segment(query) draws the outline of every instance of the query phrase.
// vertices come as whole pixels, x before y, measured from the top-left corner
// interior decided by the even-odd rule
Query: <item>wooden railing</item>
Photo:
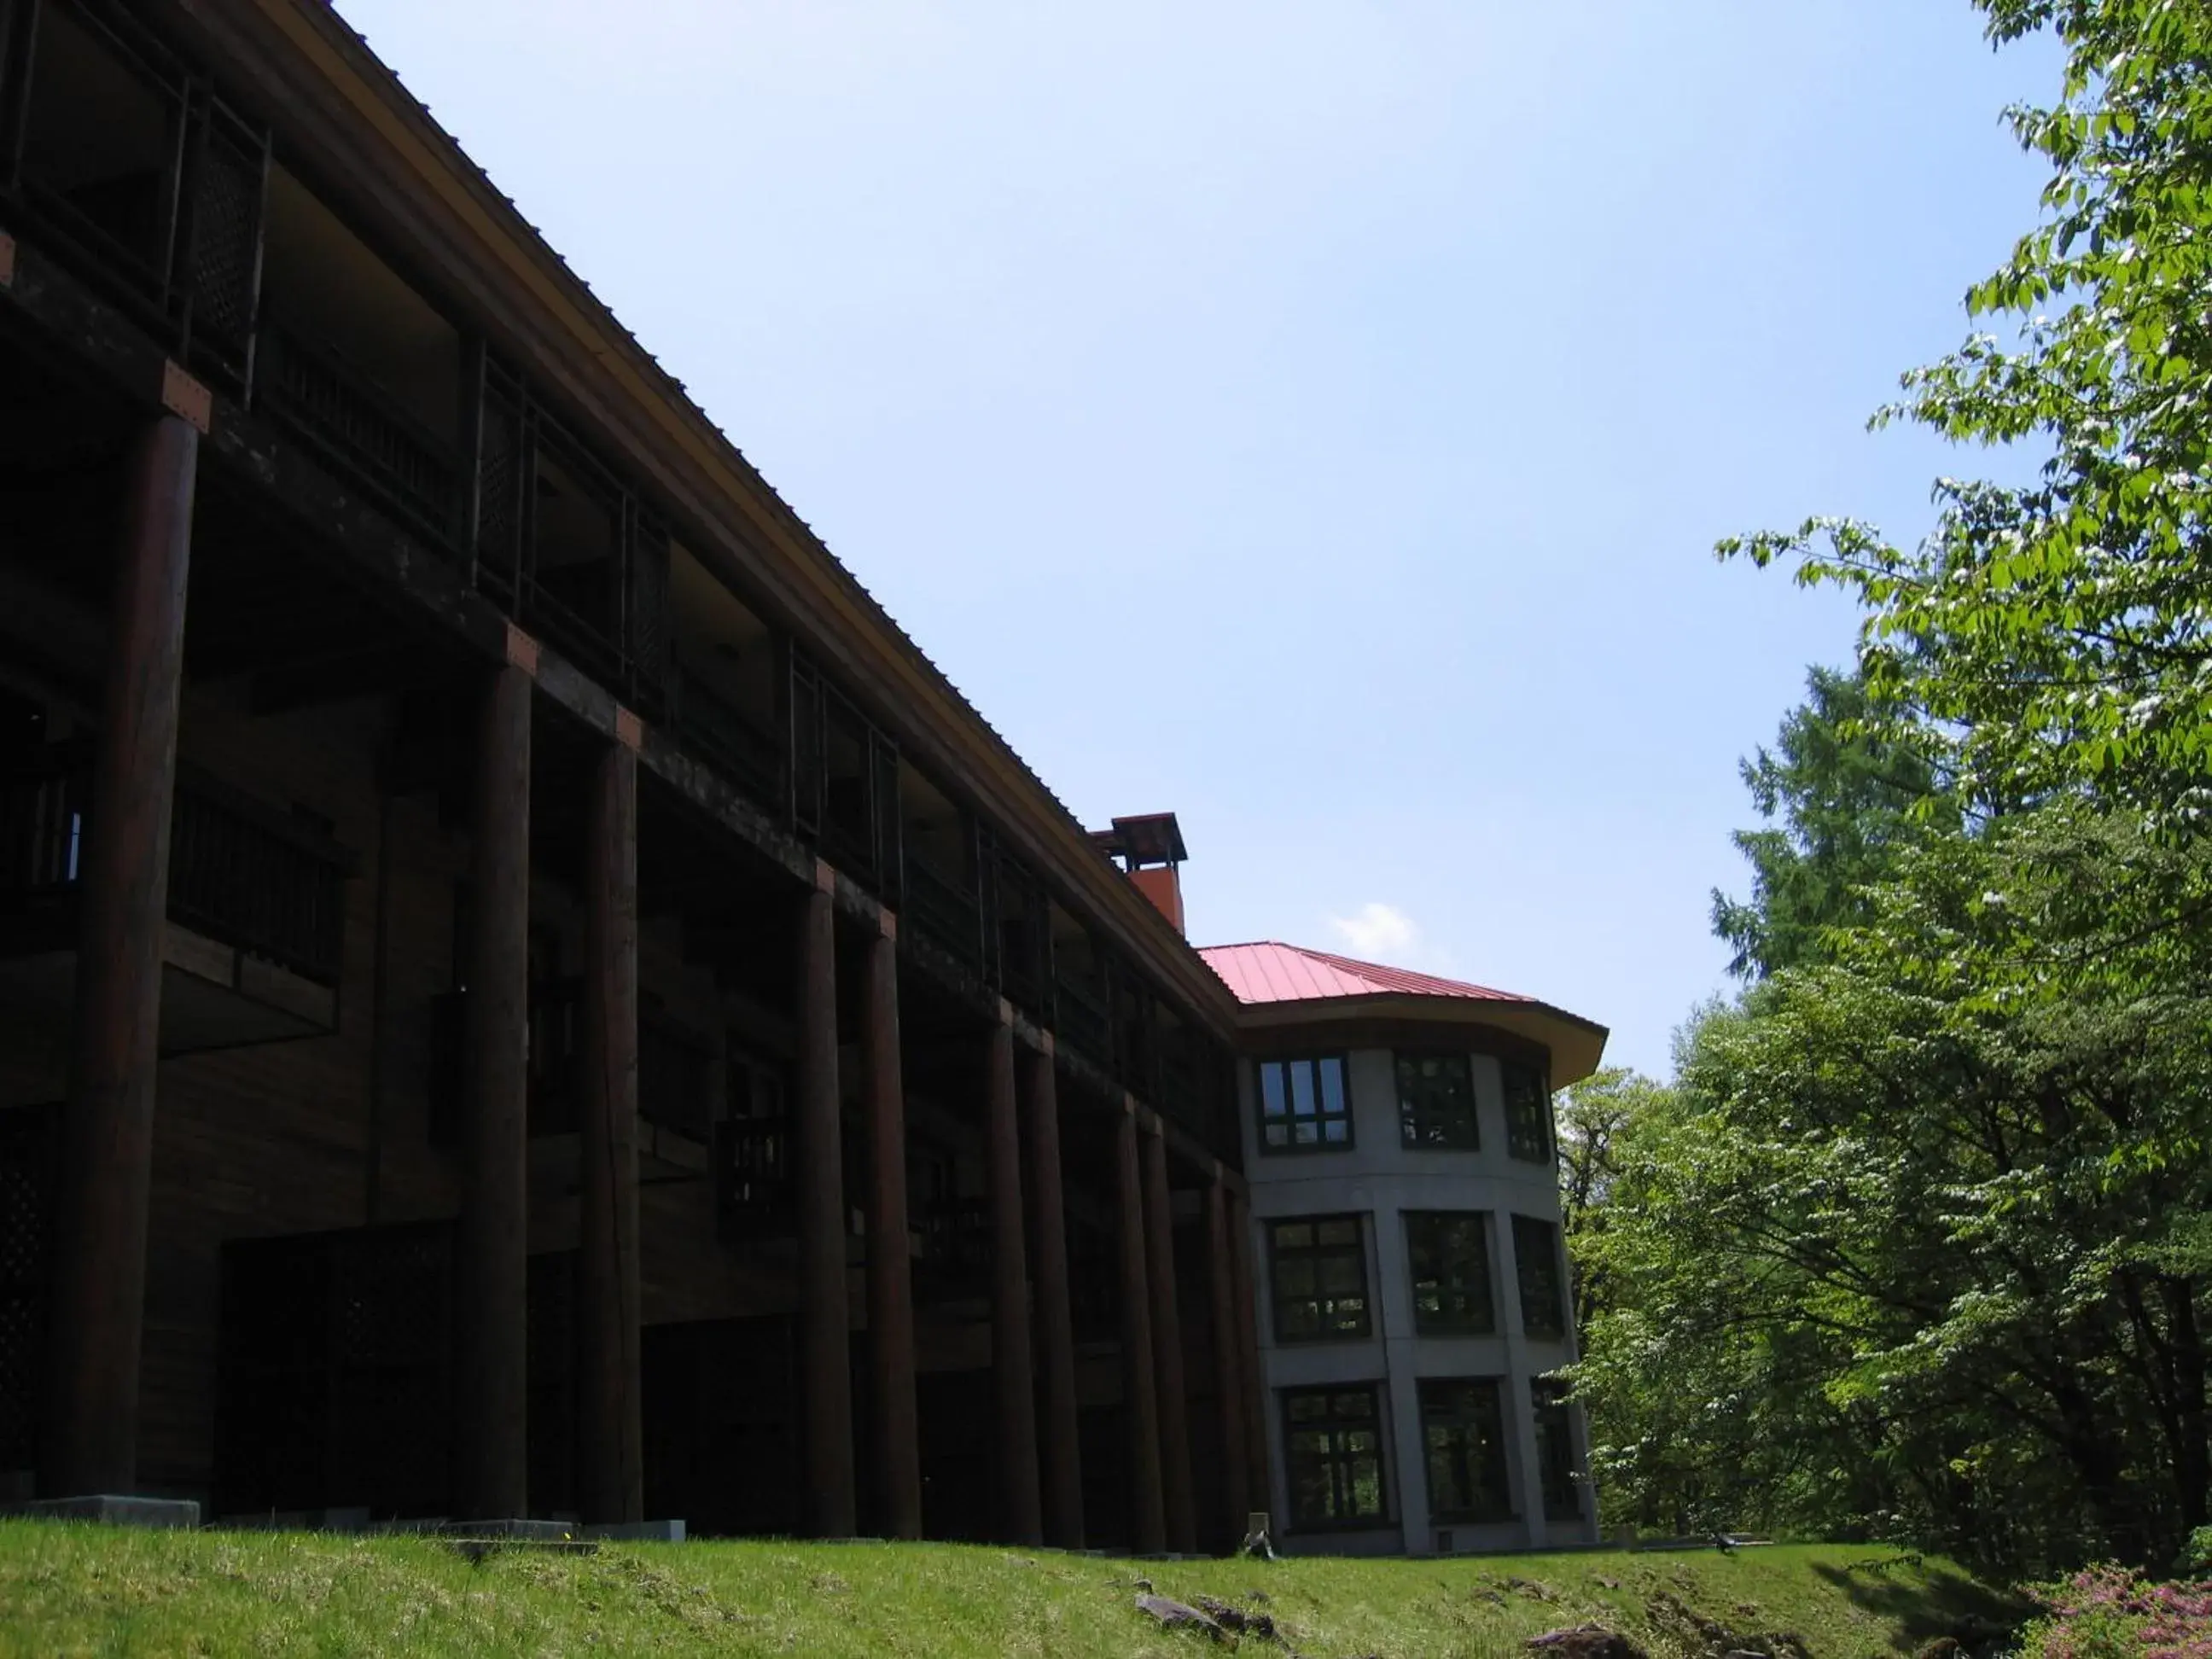
[[[175,922],[328,988],[338,986],[343,963],[343,884],[349,871],[347,855],[324,838],[212,781],[181,777],[173,801],[167,914]],[[80,886],[89,817],[89,749],[81,744],[55,745],[18,763],[0,783],[0,901],[15,908],[66,901]]]
[[[261,405],[316,450],[325,464],[371,496],[409,528],[439,547],[448,547],[458,538],[460,470],[450,451],[363,373],[326,348],[311,343],[278,326],[264,325],[259,332],[256,367],[257,396]]]
[[[771,1117],[727,1119],[716,1125],[714,1158],[717,1214],[723,1237],[734,1239],[761,1239],[789,1236],[795,1225],[794,1184],[795,1155],[793,1123],[787,1115]]]
[[[982,963],[981,912],[976,896],[911,851],[906,858],[905,879],[906,913],[917,931],[948,953],[971,973],[981,973]]]
[[[785,810],[787,794],[785,746],[755,722],[742,708],[696,674],[680,673],[677,683],[676,723],[679,735],[757,803],[779,817]]]
[[[1111,1072],[1115,1069],[1115,1052],[1111,1020],[1092,990],[1065,976],[1058,977],[1055,987],[1056,1031],[1060,1039],[1101,1068]]]

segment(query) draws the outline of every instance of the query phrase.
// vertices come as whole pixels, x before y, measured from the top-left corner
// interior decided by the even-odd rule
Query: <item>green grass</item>
[[[1140,1563],[980,1547],[727,1541],[606,1547],[594,1555],[504,1547],[476,1562],[426,1539],[222,1532],[163,1533],[0,1521],[0,1655],[214,1655],[403,1653],[462,1656],[761,1654],[965,1656],[1188,1656],[1216,1650],[1200,1636],[1164,1632],[1133,1606],[1139,1576],[1169,1595],[1212,1595],[1273,1613],[1285,1642],[1243,1641],[1244,1653],[1332,1659],[1520,1655],[1528,1635],[1590,1620],[1627,1632],[1662,1659],[1695,1659],[1744,1639],[1794,1634],[1815,1659],[1905,1655],[1967,1620],[2016,1617],[2016,1611],[1945,1563],[1856,1547],[1791,1547],[1681,1554],[1588,1553],[1431,1560]],[[1725,1642],[1669,1614],[1666,1597],[1728,1628]]]

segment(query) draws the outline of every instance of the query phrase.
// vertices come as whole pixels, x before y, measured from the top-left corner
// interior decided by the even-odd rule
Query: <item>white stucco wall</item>
[[[1518,1214],[1560,1223],[1555,1166],[1509,1157],[1501,1067],[1491,1054],[1470,1054],[1480,1148],[1471,1152],[1413,1151],[1402,1146],[1393,1050],[1333,1048],[1322,1041],[1303,1053],[1346,1053],[1353,1146],[1340,1151],[1266,1152],[1258,1131],[1256,1061],[1240,1062],[1240,1118],[1250,1199],[1277,1537],[1292,1551],[1434,1553],[1439,1544],[1431,1516],[1416,1386],[1420,1378],[1499,1377],[1504,1395],[1507,1472],[1516,1516],[1490,1526],[1446,1522],[1454,1552],[1521,1548],[1595,1541],[1594,1504],[1584,1485],[1580,1522],[1545,1522],[1530,1382],[1573,1358],[1572,1339],[1528,1338],[1522,1331],[1510,1217]],[[1385,1503],[1392,1525],[1339,1533],[1297,1532],[1291,1527],[1281,1403],[1284,1389],[1360,1382],[1382,1384]],[[1347,1214],[1363,1218],[1372,1335],[1364,1341],[1280,1342],[1276,1338],[1267,1224],[1272,1218]],[[1496,1335],[1458,1338],[1416,1337],[1405,1211],[1482,1212],[1486,1215]],[[1578,1454],[1585,1443],[1577,1410],[1574,1435]]]

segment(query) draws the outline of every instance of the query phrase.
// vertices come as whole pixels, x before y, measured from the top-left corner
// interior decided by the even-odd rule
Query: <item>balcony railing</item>
[[[916,929],[969,971],[980,974],[982,958],[981,912],[976,897],[912,851],[906,859],[905,885],[907,913]]]
[[[1063,975],[1056,981],[1055,1027],[1059,1038],[1103,1069],[1113,1070],[1115,1056],[1111,1020],[1091,989]]]
[[[343,889],[349,862],[343,852],[305,826],[295,826],[209,779],[179,780],[173,802],[167,915],[175,922],[323,988],[337,988],[343,968]],[[56,744],[14,768],[0,784],[0,902],[16,911],[53,911],[71,902],[81,884],[84,843],[90,816],[88,747]]]
[[[784,746],[758,725],[738,705],[694,673],[683,673],[678,680],[676,724],[680,735],[750,798],[775,815],[781,814],[787,797]]]
[[[991,1253],[991,1225],[988,1202],[982,1198],[952,1198],[927,1205],[921,1210],[916,1231],[921,1234],[921,1257],[917,1270],[923,1293],[942,1298],[966,1297],[985,1293],[989,1283]]]
[[[717,1213],[723,1236],[733,1239],[758,1239],[787,1237],[794,1231],[794,1129],[787,1115],[770,1117],[728,1119],[715,1126],[714,1163]]]
[[[448,547],[457,538],[460,494],[459,465],[447,447],[364,374],[336,354],[273,325],[260,330],[256,372],[259,404],[314,448],[325,464],[433,544]]]

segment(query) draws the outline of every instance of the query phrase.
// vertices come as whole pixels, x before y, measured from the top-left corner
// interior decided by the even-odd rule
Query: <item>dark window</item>
[[[1541,1069],[1530,1066],[1506,1060],[1502,1066],[1508,1153],[1513,1158],[1538,1163],[1548,1162],[1552,1157],[1552,1110],[1546,1079]]]
[[[1572,1522],[1583,1518],[1575,1449],[1566,1386],[1556,1378],[1532,1378],[1531,1391],[1545,1516],[1549,1521]]]
[[[1547,1221],[1516,1215],[1512,1219],[1513,1240],[1523,1331],[1527,1335],[1557,1338],[1565,1334],[1565,1307],[1559,1259],[1557,1227]]]
[[[1261,1062],[1260,1068],[1261,1146],[1269,1152],[1333,1150],[1351,1146],[1352,1139],[1346,1062],[1340,1054],[1314,1058]]]
[[[1501,1391],[1497,1379],[1423,1380],[1418,1386],[1432,1518],[1442,1521],[1495,1521],[1510,1517],[1512,1510],[1504,1453]]]
[[[1478,1212],[1408,1212],[1405,1213],[1417,1334],[1428,1335],[1486,1334],[1495,1332],[1486,1216]]]
[[[1428,1055],[1400,1054],[1395,1060],[1403,1143],[1407,1148],[1471,1150],[1480,1146],[1469,1060],[1465,1054]]]
[[[1380,1428],[1376,1389],[1364,1386],[1353,1389],[1318,1389],[1286,1391],[1283,1396],[1286,1453],[1293,1524],[1304,1528],[1381,1520],[1385,1516]]]
[[[1276,1340],[1281,1341],[1352,1340],[1367,1338],[1370,1327],[1360,1217],[1343,1216],[1272,1222],[1269,1232]]]

